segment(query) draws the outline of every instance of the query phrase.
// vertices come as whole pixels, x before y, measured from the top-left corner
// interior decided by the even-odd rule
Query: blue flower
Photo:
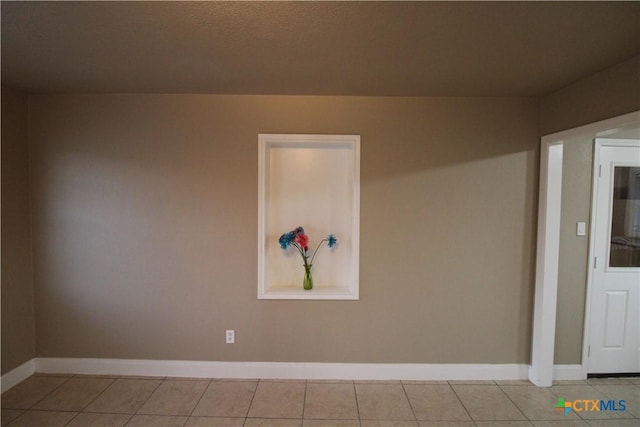
[[[279,241],[280,247],[283,249],[287,249],[287,247],[291,245],[292,241],[292,233],[284,233],[284,234],[280,236]]]
[[[333,247],[337,242],[337,238],[332,234],[330,234],[327,238],[327,240],[329,248]]]

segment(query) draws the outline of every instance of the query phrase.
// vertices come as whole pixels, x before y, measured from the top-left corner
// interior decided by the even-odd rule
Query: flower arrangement
[[[306,290],[311,290],[313,286],[313,280],[311,274],[311,269],[313,265],[313,262],[321,246],[326,242],[329,248],[331,248],[336,245],[337,241],[336,235],[330,234],[321,240],[318,244],[313,252],[309,252],[309,238],[305,232],[303,227],[299,226],[297,228],[281,235],[279,239],[280,247],[285,250],[292,246],[296,248],[302,257],[304,264],[305,273],[303,281],[303,288]]]

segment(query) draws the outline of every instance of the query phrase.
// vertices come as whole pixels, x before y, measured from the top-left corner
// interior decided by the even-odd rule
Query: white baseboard
[[[23,381],[36,372],[36,359],[31,359],[18,367],[12,370],[1,376],[0,381],[0,388],[2,393],[8,390],[17,384]]]
[[[257,362],[166,361],[158,360],[94,359],[87,358],[35,358],[36,371],[41,373],[152,376],[191,377],[198,378],[254,378],[277,379],[334,379],[357,380],[519,380],[528,378],[529,365],[523,364],[370,364]]]
[[[553,380],[586,380],[586,374],[584,373],[582,365],[572,364],[564,364],[560,365],[553,365]]]
[[[528,380],[530,366],[526,364],[395,364],[391,363],[373,364],[344,363],[237,362],[181,361],[84,358],[35,358],[2,376],[0,381],[2,393],[35,373],[91,375],[156,376],[204,378],[239,378],[292,379],[386,380]],[[581,365],[553,365],[553,380],[579,380],[586,379]]]

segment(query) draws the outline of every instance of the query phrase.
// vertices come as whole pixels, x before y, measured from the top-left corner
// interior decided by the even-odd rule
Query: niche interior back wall
[[[33,95],[29,97],[34,277],[37,357],[80,357],[236,361],[452,363],[529,363],[535,245],[539,131],[539,101],[534,98],[425,98],[193,95]],[[259,133],[328,133],[361,135],[360,301],[273,301],[256,299],[257,229],[257,139]],[[236,345],[225,345],[224,329],[236,330]]]

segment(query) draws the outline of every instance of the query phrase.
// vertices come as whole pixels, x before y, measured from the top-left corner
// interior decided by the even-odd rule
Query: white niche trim
[[[359,300],[359,281],[360,135],[259,134],[258,235],[258,299]],[[312,274],[314,283],[312,290],[304,290],[302,285],[304,274],[303,262],[299,253],[292,247],[283,251],[278,242],[279,236],[301,225],[310,239],[310,248],[314,248],[327,235],[334,234],[339,242],[332,248],[323,245],[313,264]]]

